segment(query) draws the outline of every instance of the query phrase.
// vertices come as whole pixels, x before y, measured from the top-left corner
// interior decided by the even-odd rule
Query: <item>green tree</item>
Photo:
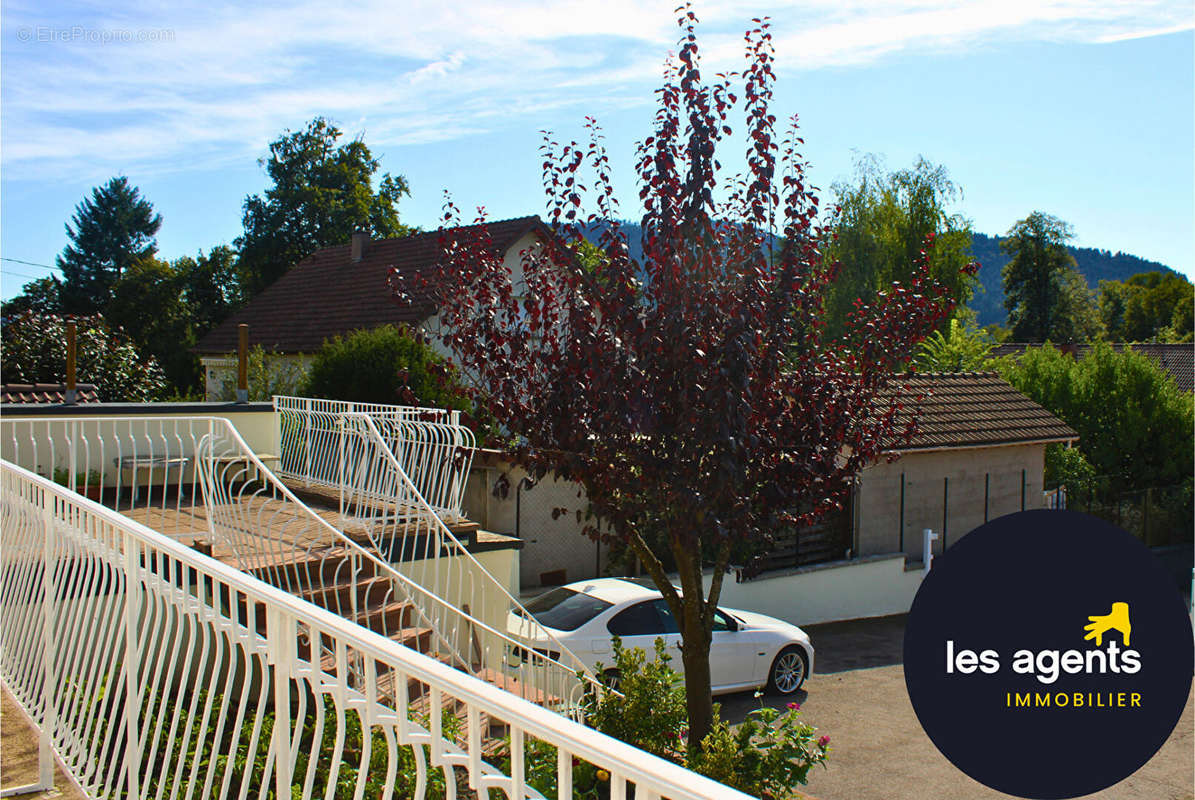
[[[240,284],[236,251],[224,244],[211,249],[206,255],[201,250],[195,258],[186,256],[174,261],[174,268],[178,272],[184,298],[190,312],[194,335],[197,339],[222,321],[244,301],[243,292]]]
[[[412,405],[469,410],[472,404],[458,382],[455,368],[427,344],[414,336],[406,329],[388,325],[359,331],[327,341],[316,354],[309,372],[306,393],[314,397],[362,402]]]
[[[141,353],[127,337],[110,329],[101,317],[93,316],[77,318],[77,376],[80,383],[88,382],[96,385],[101,398],[106,401],[147,401],[159,398],[165,392],[165,378],[155,359]],[[0,332],[3,347],[0,351],[0,366],[6,382],[38,383],[60,383],[65,381],[67,346],[66,322],[62,316],[26,313],[6,321]]]
[[[161,365],[172,388],[185,393],[197,387],[200,376],[198,358],[188,350],[195,342],[191,314],[192,307],[185,301],[183,276],[175,265],[158,259],[147,258],[130,266],[112,288],[112,296],[104,316],[110,324],[123,329],[142,352],[152,355]]]
[[[1191,341],[1193,320],[1195,316],[1195,286],[1182,275],[1152,271],[1133,275],[1123,281],[1105,280],[1099,284],[1099,309],[1108,340],[1120,342],[1170,341]]]
[[[161,225],[161,216],[155,213],[152,206],[123,175],[111,179],[103,186],[94,188],[90,198],[85,199],[77,206],[71,221],[64,227],[71,242],[56,260],[63,275],[61,291],[62,308],[68,314],[88,314],[103,311],[107,306],[112,286],[130,266],[156,253],[155,237]]]
[[[6,319],[28,312],[39,314],[61,314],[61,282],[54,276],[48,276],[30,281],[23,285],[21,293],[4,302],[0,311],[0,316]]]
[[[827,246],[827,258],[839,261],[839,268],[826,300],[828,332],[835,337],[845,330],[847,314],[852,311],[858,298],[869,304],[880,289],[898,282],[908,285],[925,248],[926,236],[934,235],[934,244],[929,254],[931,274],[957,303],[956,313],[966,313],[965,304],[972,296],[977,280],[963,269],[971,260],[971,232],[969,220],[948,210],[962,195],[961,189],[951,181],[946,168],[920,157],[911,168],[888,173],[879,157],[870,154],[856,159],[854,180],[833,184],[836,208],[830,223],[832,239]]]
[[[1002,364],[1001,372],[1011,384],[1079,432],[1079,449],[1098,475],[1111,477],[1124,490],[1176,485],[1190,478],[1195,468],[1191,444],[1195,431],[1191,394],[1180,391],[1172,378],[1151,360],[1128,349],[1119,353],[1104,343],[1097,343],[1084,358],[1077,360],[1051,346],[1029,348],[1019,360]]]
[[[989,335],[958,319],[951,319],[949,324],[948,332],[945,336],[941,330],[934,331],[921,345],[911,365],[919,372],[958,372],[983,370],[988,367],[994,342]]]
[[[411,230],[399,221],[396,203],[410,191],[403,176],[382,175],[375,191],[372,182],[381,165],[361,138],[338,144],[343,132],[325,118],[314,118],[302,131],[287,131],[270,145],[270,156],[260,161],[273,183],[262,195],[247,196],[243,206],[243,234],[234,242],[238,249],[241,280],[247,297],[253,296],[289,270],[294,264],[319,248],[347,242],[355,230],[365,230],[378,239],[405,235]]]
[[[1100,334],[1100,325],[1091,294],[1072,257],[1067,251],[1066,244],[1074,235],[1071,226],[1062,220],[1038,211],[1015,224],[1001,243],[1001,250],[1011,257],[1003,270],[1005,301],[1012,340],[1028,342],[1071,342],[1092,340]]]

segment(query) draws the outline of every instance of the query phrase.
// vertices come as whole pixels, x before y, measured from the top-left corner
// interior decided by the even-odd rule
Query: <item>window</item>
[[[664,597],[654,601],[655,608],[662,622],[664,633],[675,633],[679,632],[679,628],[670,607]]]
[[[611,603],[589,595],[561,587],[552,590],[532,600],[526,607],[533,617],[544,626],[558,630],[567,631],[575,630],[611,607]]]
[[[716,609],[714,615],[713,632],[724,631],[733,631],[737,630],[737,625],[730,616],[730,615],[720,609]]]
[[[614,635],[623,636],[660,635],[666,632],[656,608],[656,601],[644,601],[628,608],[613,617],[607,625],[609,632]]]

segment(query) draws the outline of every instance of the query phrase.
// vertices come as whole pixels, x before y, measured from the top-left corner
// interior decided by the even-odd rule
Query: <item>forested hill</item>
[[[1002,269],[1009,258],[999,250],[999,237],[976,233],[973,235],[972,252],[981,266],[979,276],[981,284],[970,304],[977,312],[979,324],[1004,323],[1007,316],[1003,306],[1004,296],[1001,283]],[[1152,271],[1175,272],[1171,268],[1159,263],[1128,254],[1092,248],[1067,247],[1091,288],[1096,289],[1100,280],[1122,280],[1137,273]],[[628,238],[632,257],[638,261],[642,258],[640,225],[630,222],[623,222],[622,227]],[[596,230],[589,238],[596,239]],[[600,222],[595,228],[602,227]]]
[[[1001,281],[1002,269],[1009,259],[999,248],[999,238],[980,233],[973,233],[972,252],[981,266],[979,277],[983,288],[978,290],[970,304],[977,312],[979,324],[1004,323],[1007,315],[1003,306],[1004,296]],[[1093,289],[1097,288],[1100,280],[1121,280],[1138,273],[1151,271],[1174,272],[1171,268],[1159,263],[1125,253],[1091,248],[1068,247],[1087,283]]]

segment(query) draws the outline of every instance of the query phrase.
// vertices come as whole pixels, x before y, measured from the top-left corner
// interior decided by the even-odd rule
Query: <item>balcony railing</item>
[[[247,797],[332,798],[457,796],[468,789],[483,797],[493,790],[512,800],[542,796],[529,783],[525,758],[547,745],[557,749],[555,758],[538,764],[553,776],[560,797],[572,797],[574,759],[608,770],[610,798],[701,798],[746,796],[601,734],[433,659],[201,553],[7,460],[0,467],[0,677],[37,726],[42,740],[90,796],[149,798]],[[483,728],[498,723],[509,733],[509,764],[486,754]],[[463,710],[463,724],[440,712],[450,702]]]
[[[275,395],[274,400],[280,446],[279,475],[311,485],[337,487],[340,482],[340,421],[345,414],[360,413],[368,415],[404,472],[414,484],[422,498],[442,520],[451,524],[463,519],[462,502],[476,442],[472,431],[460,424],[460,411],[364,403]]]
[[[89,493],[126,515],[178,540],[210,539],[216,556],[275,587],[308,600],[344,618],[551,709],[574,715],[585,684],[595,686],[592,676],[577,678],[584,665],[564,647],[528,658],[527,639],[507,627],[514,599],[445,528],[395,463],[388,447],[376,435],[348,452],[369,456],[337,463],[337,468],[364,481],[346,487],[350,510],[366,503],[382,516],[347,515],[334,509],[318,512],[303,502],[261,461],[228,420],[216,417],[82,417],[0,421],[0,445],[5,459]],[[526,616],[516,616],[528,636],[541,638],[544,630]],[[336,656],[321,643],[324,659]],[[386,509],[403,509],[386,517]]]

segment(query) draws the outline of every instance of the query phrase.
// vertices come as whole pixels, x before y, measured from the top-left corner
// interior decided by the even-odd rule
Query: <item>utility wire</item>
[[[58,267],[17,259],[5,257],[0,257],[0,261],[5,261],[27,265],[55,271]]]
[[[37,276],[11,270],[7,269],[0,270],[0,275],[7,276],[16,276],[35,280],[39,280],[47,276]]]

